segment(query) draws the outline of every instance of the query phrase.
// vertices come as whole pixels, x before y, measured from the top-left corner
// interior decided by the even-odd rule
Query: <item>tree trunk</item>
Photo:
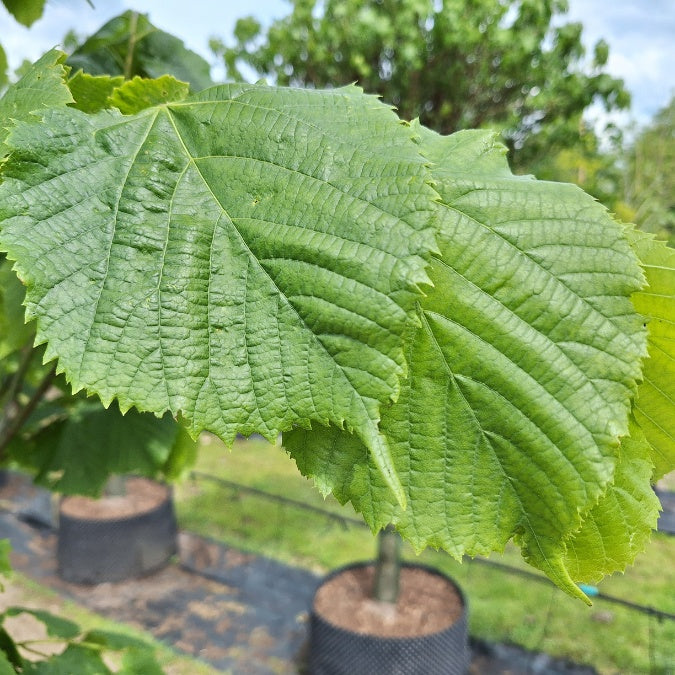
[[[400,558],[401,540],[393,525],[389,525],[378,533],[378,552],[375,567],[375,574],[373,594],[377,601],[395,604],[398,598],[400,573]]]
[[[121,497],[126,495],[126,476],[120,475],[111,475],[108,479],[103,493],[107,496]]]

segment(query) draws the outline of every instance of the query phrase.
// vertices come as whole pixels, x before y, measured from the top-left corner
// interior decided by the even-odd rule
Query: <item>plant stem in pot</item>
[[[375,571],[373,595],[376,600],[393,604],[397,602],[399,592],[401,539],[393,525],[389,525],[378,533],[378,551],[375,566]]]

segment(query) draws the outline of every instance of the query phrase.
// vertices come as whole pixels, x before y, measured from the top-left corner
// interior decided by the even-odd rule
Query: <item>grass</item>
[[[663,621],[599,599],[591,609],[547,584],[506,573],[469,559],[460,564],[440,552],[428,551],[418,557],[408,548],[404,555],[444,570],[462,586],[470,604],[470,627],[472,635],[491,641],[508,642],[594,666],[601,674],[675,673],[675,621]],[[351,525],[345,529],[325,516],[227,488],[200,478],[176,486],[176,504],[180,526],[238,547],[321,572],[349,563],[374,557],[374,538],[367,529]],[[238,442],[231,452],[210,436],[205,436],[196,470],[358,519],[350,507],[343,507],[330,497],[324,500],[312,484],[301,476],[282,448],[256,440]],[[673,558],[675,538],[656,534],[647,551],[627,573],[606,578],[599,586],[602,593],[675,614]],[[502,556],[493,556],[496,561],[524,569],[528,569],[513,546]]]
[[[157,660],[167,675],[214,675],[222,672],[204,663],[178,653],[156,640],[150,635],[128,625],[108,620],[90,611],[71,601],[63,599],[60,595],[16,572],[12,572],[9,578],[1,579],[6,591],[0,592],[0,609],[4,611],[7,606],[23,606],[45,610],[55,615],[74,621],[82,628],[83,632],[94,629],[112,631],[145,641],[154,649]],[[43,633],[39,624],[25,622],[12,625],[23,633],[20,639],[42,639]],[[13,637],[17,638],[10,620],[9,630]],[[111,666],[117,668],[118,664],[112,662]],[[26,633],[33,630],[34,634]]]

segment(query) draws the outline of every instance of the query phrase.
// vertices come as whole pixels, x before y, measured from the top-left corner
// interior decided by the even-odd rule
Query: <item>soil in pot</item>
[[[395,605],[372,600],[374,569],[373,564],[357,564],[336,571],[323,582],[316,593],[310,620],[307,660],[308,672],[315,675],[464,675],[468,668],[468,636],[466,603],[460,591],[451,580],[435,570],[419,565],[404,564],[401,568],[399,598]]]
[[[369,566],[348,569],[330,579],[320,587],[315,597],[314,608],[316,612],[336,626],[359,633],[366,633],[380,637],[415,637],[439,632],[454,624],[461,616],[464,610],[464,603],[457,590],[450,582],[440,575],[431,574],[423,568],[401,567],[400,590],[397,605],[377,601],[371,598],[374,579],[374,568]]]
[[[128,478],[126,482],[126,494],[121,496],[106,496],[97,500],[81,497],[67,497],[61,502],[57,555],[60,576],[67,581],[87,584],[120,581],[150,573],[164,566],[176,551],[177,529],[170,488],[155,482],[141,478]]]
[[[62,499],[60,509],[61,513],[74,518],[84,519],[101,520],[124,518],[134,516],[151,511],[157,507],[169,497],[169,490],[165,485],[143,478],[131,477],[125,480],[126,495],[105,495],[98,499],[79,496],[70,496]]]

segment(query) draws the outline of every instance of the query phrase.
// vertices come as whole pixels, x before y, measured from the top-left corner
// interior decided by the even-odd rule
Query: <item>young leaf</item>
[[[48,341],[47,360],[56,357],[74,387],[98,393],[106,404],[117,396],[124,411],[132,405],[158,413],[168,410],[189,420],[193,435],[207,428],[231,443],[236,434],[260,433],[273,440],[280,431],[315,421],[355,430],[372,454],[387,483],[402,497],[386,445],[378,430],[380,404],[396,396],[405,365],[401,335],[427,275],[425,255],[436,246],[429,222],[435,192],[426,183],[428,172],[410,137],[389,108],[352,87],[327,92],[236,85],[215,87],[187,101],[150,108],[130,117],[109,110],[90,117],[70,108],[47,110],[40,125],[15,127],[8,141],[12,147],[0,189],[0,247],[7,249],[27,287],[27,315],[38,318],[38,341]]]
[[[0,100],[0,146],[5,140],[12,123],[16,121],[27,121],[31,119],[31,114],[40,112],[49,106],[63,105],[74,102],[70,92],[65,83],[65,79],[68,71],[63,65],[65,54],[57,50],[51,50],[40,58],[19,81],[11,85]],[[0,147],[0,158],[7,152],[6,148]]]
[[[634,409],[636,419],[651,447],[651,458],[655,468],[652,480],[656,481],[675,466],[675,321],[675,250],[650,235],[632,229],[628,234],[632,245],[642,264],[649,286],[633,295],[633,304],[647,319],[649,357],[644,364],[643,380],[638,389]]]
[[[132,11],[128,11],[111,20],[73,52],[67,62],[75,70],[82,70],[93,75],[122,75],[128,79],[136,76],[156,78],[169,74],[182,81],[189,82],[194,91],[199,91],[213,84],[210,75],[210,66],[207,61],[194,52],[186,48],[181,40],[156,28],[146,16]]]
[[[112,77],[105,75],[95,76],[79,71],[70,78],[67,83],[75,102],[70,105],[86,113],[94,113],[110,106],[108,99],[115,89],[124,83],[123,76]]]
[[[433,162],[432,173],[442,200],[439,206],[441,259],[433,263],[431,275],[435,288],[421,301],[420,325],[411,327],[408,351],[409,374],[398,401],[383,413],[381,428],[389,440],[395,466],[405,489],[409,506],[404,512],[389,498],[358,439],[332,428],[284,433],[284,443],[305,475],[314,476],[324,492],[332,490],[340,501],[350,500],[375,530],[391,521],[418,550],[425,546],[441,547],[457,557],[501,551],[509,538],[517,537],[527,558],[573,595],[581,595],[565,571],[558,542],[581,526],[580,514],[591,509],[613,476],[620,435],[626,433],[630,398],[640,374],[639,358],[644,352],[645,334],[628,297],[642,285],[641,272],[620,228],[595,201],[573,186],[541,182],[511,175],[502,149],[488,132],[463,132],[444,138],[420,128],[422,153]]]
[[[117,108],[125,115],[130,115],[141,111],[147,108],[164,103],[177,102],[186,99],[189,93],[189,85],[170,76],[166,75],[157,79],[151,80],[135,77],[131,80],[116,88],[109,97],[109,104]]]

